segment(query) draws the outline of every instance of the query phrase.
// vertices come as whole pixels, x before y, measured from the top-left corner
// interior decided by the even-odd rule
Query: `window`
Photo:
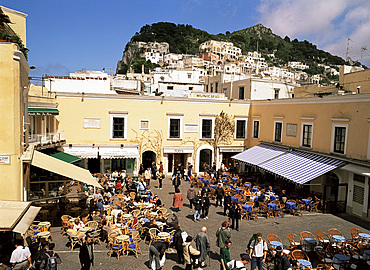
[[[282,122],[275,122],[274,141],[277,142],[281,142],[282,140]]]
[[[175,88],[172,86],[167,86],[167,90],[173,90]]]
[[[204,139],[212,139],[213,135],[213,119],[201,119],[202,125],[202,131],[201,138]]]
[[[244,97],[244,87],[239,87],[239,99],[242,99],[243,101]]]
[[[140,129],[149,129],[149,120],[140,120]]]
[[[188,79],[191,79],[192,75],[191,73],[186,74],[188,75]]]
[[[213,84],[211,84],[210,87],[210,92],[213,93]]]
[[[253,120],[253,138],[259,138],[259,128],[260,122],[259,120],[255,120],[254,122]]]
[[[308,124],[303,124],[302,133],[302,146],[307,147],[311,147],[312,145],[312,125]]]
[[[333,151],[336,153],[339,153],[344,154],[345,152],[346,131],[346,127],[343,127],[335,126],[334,145]]]
[[[205,92],[208,92],[208,85],[206,85],[206,89]]]
[[[236,122],[235,129],[236,127],[235,134],[236,134],[235,138],[238,139],[245,139],[246,137],[246,120],[244,119],[237,119]]]
[[[218,83],[216,81],[215,86],[215,93],[218,93]]]
[[[125,137],[126,131],[125,121],[126,117],[124,116],[111,116],[111,124],[112,122],[111,131],[111,138],[114,139],[124,139],[126,136]]]
[[[279,99],[279,92],[280,90],[279,89],[275,89],[274,92],[274,99]]]
[[[182,135],[181,137],[182,127],[181,129],[182,121],[182,117],[173,117],[169,118],[169,129],[168,138],[173,139],[181,139]]]
[[[193,89],[193,87],[189,87],[189,90],[192,91]]]

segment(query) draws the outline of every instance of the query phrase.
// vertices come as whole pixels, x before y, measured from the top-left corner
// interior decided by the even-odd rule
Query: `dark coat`
[[[94,264],[94,257],[93,248],[92,251],[92,260],[90,261],[89,255],[86,243],[85,243],[81,246],[80,250],[79,257],[82,269],[90,269],[90,266]],[[83,265],[85,266],[82,266]]]
[[[231,201],[231,196],[227,195],[229,196],[224,196],[224,205],[229,205],[230,207]]]
[[[201,210],[202,202],[202,198],[198,195],[196,195],[193,201],[193,203],[196,211],[197,210]]]
[[[173,245],[178,252],[183,251],[183,240],[181,235],[181,231],[180,229],[176,231],[173,238]]]

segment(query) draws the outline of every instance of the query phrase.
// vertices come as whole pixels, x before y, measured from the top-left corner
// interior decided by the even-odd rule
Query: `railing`
[[[61,142],[59,141],[65,140],[65,136],[64,132],[52,132],[54,133],[38,134],[33,134],[29,136],[28,141],[30,143],[37,143],[41,144],[54,143]]]

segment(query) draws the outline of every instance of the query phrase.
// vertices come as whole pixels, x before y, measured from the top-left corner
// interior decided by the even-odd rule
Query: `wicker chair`
[[[317,231],[316,232],[317,238],[320,245],[324,247],[326,247],[326,245],[330,243],[330,236],[326,233],[320,230],[319,230]]]
[[[328,231],[330,238],[334,235],[339,235],[343,237],[345,236],[337,229],[333,228],[329,229]]]
[[[157,240],[157,234],[159,233],[158,229],[154,228],[150,228],[149,230],[149,234],[150,238],[149,247],[150,247],[152,242]]]
[[[115,253],[117,254],[117,258],[119,261],[119,258],[123,250],[123,245],[120,243],[115,239],[113,240],[111,240],[108,245],[109,251],[109,257],[111,257],[113,253]]]
[[[300,250],[296,249],[298,250],[293,250],[291,254],[291,255],[294,260],[303,259],[309,261],[310,261],[309,257],[307,255],[304,251]]]
[[[299,236],[293,233],[288,233],[288,237],[290,245],[290,249],[298,248],[301,244]]]
[[[126,256],[128,256],[129,252],[134,252],[136,258],[138,258],[138,253],[142,254],[140,247],[140,238],[135,240],[134,240],[131,242],[130,243],[127,247],[127,252]]]
[[[361,233],[361,232],[362,231],[357,228],[350,228],[349,230],[351,234],[352,238],[352,240],[357,240],[358,238],[358,234]]]
[[[268,242],[274,241],[278,241],[278,242],[282,243],[281,239],[275,234],[271,234],[267,235],[267,238]]]

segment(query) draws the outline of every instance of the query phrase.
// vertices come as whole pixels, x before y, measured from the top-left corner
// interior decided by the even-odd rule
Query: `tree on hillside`
[[[232,143],[233,142],[234,134],[235,123],[234,122],[234,116],[232,116],[222,111],[215,117],[214,134],[214,138],[208,142],[213,148],[214,160],[216,163],[217,155],[217,149],[218,145],[228,145]]]

